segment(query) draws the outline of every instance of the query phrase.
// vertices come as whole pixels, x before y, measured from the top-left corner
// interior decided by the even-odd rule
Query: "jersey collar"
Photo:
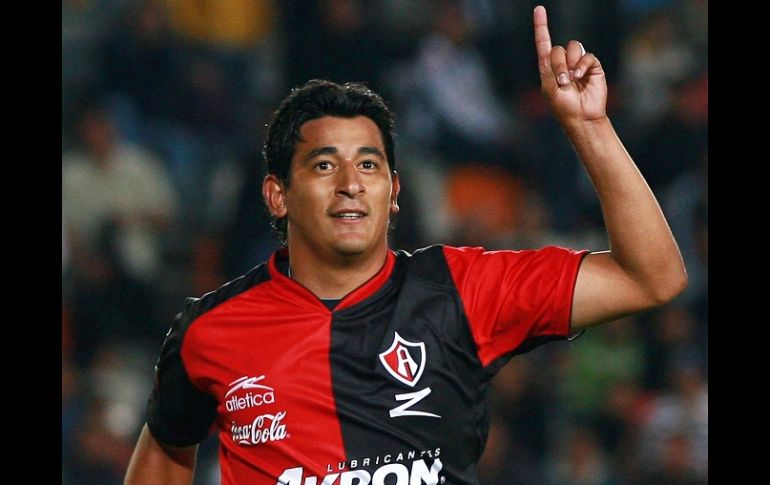
[[[395,263],[395,255],[393,251],[388,250],[385,263],[381,269],[371,278],[360,286],[349,293],[335,306],[334,312],[349,308],[363,301],[374,294],[378,290],[382,287],[392,274]],[[288,248],[284,247],[273,253],[268,262],[268,268],[271,278],[277,283],[286,288],[291,290],[299,296],[312,301],[325,310],[329,311],[325,304],[309,290],[296,281],[290,278],[278,269],[277,260],[288,260]]]

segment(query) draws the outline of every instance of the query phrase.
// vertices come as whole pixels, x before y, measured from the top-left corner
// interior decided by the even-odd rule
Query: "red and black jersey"
[[[219,433],[222,484],[352,485],[476,484],[476,464],[483,450],[488,429],[487,387],[492,376],[510,357],[553,339],[568,337],[572,298],[578,268],[585,252],[554,247],[521,251],[486,251],[482,248],[434,246],[414,252],[389,252],[384,267],[373,278],[340,301],[333,310],[277,268],[289,257],[285,249],[273,255],[267,263],[199,299],[190,299],[168,333],[156,367],[157,381],[148,405],[148,426],[156,440],[181,447],[198,443],[215,430]]]

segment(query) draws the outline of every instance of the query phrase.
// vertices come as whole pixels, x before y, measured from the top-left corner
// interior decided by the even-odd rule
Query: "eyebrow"
[[[303,162],[305,163],[318,156],[323,155],[334,155],[338,153],[337,148],[332,146],[324,146],[313,149],[309,152],[308,156],[304,158]],[[385,159],[385,157],[381,150],[375,147],[371,146],[363,146],[358,149],[358,154],[366,154],[378,156],[383,159]]]
[[[385,159],[385,156],[378,148],[369,146],[365,146],[360,148],[359,147],[358,153],[361,154],[369,154],[378,156],[384,159]]]

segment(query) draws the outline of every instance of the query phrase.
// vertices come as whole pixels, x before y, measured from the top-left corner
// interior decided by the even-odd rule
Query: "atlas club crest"
[[[411,387],[415,386],[419,380],[424,370],[426,361],[426,355],[425,344],[422,342],[417,343],[408,341],[404,339],[396,332],[393,342],[387,350],[379,354],[379,357],[386,370],[394,377],[401,382]]]

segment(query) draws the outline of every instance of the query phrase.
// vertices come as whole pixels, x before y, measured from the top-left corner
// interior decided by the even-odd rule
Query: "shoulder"
[[[451,276],[447,262],[445,250],[451,247],[441,244],[438,244],[418,249],[411,253],[403,250],[396,251],[397,264],[403,264],[406,270],[406,274],[411,277],[440,284],[447,284],[451,283]]]
[[[197,318],[232,299],[253,288],[270,280],[270,274],[268,270],[267,263],[262,263],[245,274],[226,283],[218,288],[199,297],[188,297],[185,302],[185,306],[181,316],[188,324]]]
[[[469,247],[467,246],[459,247],[442,244],[436,244],[430,246],[424,247],[411,252],[403,250],[395,251],[397,260],[406,262],[411,266],[419,267],[430,266],[436,264],[459,258],[464,259],[471,259],[488,251],[482,247]]]

